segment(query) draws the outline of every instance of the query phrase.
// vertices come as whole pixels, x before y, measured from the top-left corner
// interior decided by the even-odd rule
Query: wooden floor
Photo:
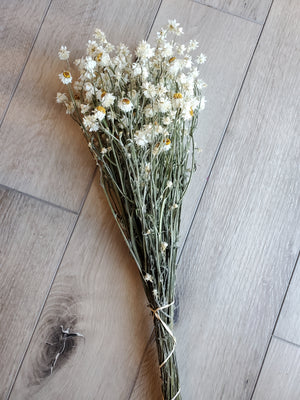
[[[196,37],[209,60],[202,68],[202,77],[209,85],[206,92],[208,108],[201,114],[196,143],[202,148],[197,169],[184,206],[176,301],[177,318],[175,330],[183,400],[300,400],[300,260],[297,264],[300,246],[299,167],[300,142],[299,127],[299,78],[300,6],[298,0],[126,0],[34,0],[30,1],[2,0],[0,7],[0,149],[0,399],[41,400],[161,400],[156,354],[152,333],[152,321],[137,270],[119,233],[100,189],[94,163],[78,129],[55,102],[56,93],[60,88],[57,75],[62,71],[56,52],[63,43],[71,49],[74,58],[82,53],[95,28],[100,27],[114,43],[125,41],[132,47],[143,38],[153,39],[157,30],[171,18],[182,22],[187,39]],[[65,345],[65,350],[58,359],[52,374],[51,367],[57,354]],[[66,339],[68,330],[84,335]]]

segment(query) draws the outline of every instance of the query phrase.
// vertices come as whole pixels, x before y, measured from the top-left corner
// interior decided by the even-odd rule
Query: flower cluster
[[[183,29],[176,20],[170,20],[167,25],[158,32],[155,47],[143,40],[138,45],[133,54],[125,44],[112,45],[101,30],[96,29],[93,39],[88,41],[86,55],[74,61],[79,72],[72,76],[69,58],[70,52],[63,45],[58,54],[60,59],[66,62],[66,69],[58,76],[67,89],[67,93],[57,93],[57,102],[65,105],[66,111],[80,126],[101,173],[101,183],[114,216],[138,266],[152,311],[165,309],[167,303],[171,316],[174,302],[174,289],[177,249],[182,201],[195,166],[194,155],[194,137],[199,111],[204,110],[206,101],[201,91],[207,86],[199,77],[199,67],[207,60],[203,53],[192,56],[199,46],[195,39],[183,44],[177,42],[177,38],[183,35]],[[175,398],[178,394],[174,339],[169,328],[166,338],[157,341],[160,363],[164,366],[161,371],[162,380],[174,379],[177,383],[163,387],[164,398]],[[173,322],[166,312],[157,322],[164,327]],[[167,334],[161,326],[157,328],[157,335]],[[161,343],[165,343],[164,348],[160,348]]]

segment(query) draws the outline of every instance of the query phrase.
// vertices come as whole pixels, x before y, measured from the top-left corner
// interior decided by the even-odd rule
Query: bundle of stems
[[[69,60],[69,52],[65,46],[60,47],[59,58],[67,62],[67,69],[58,76],[68,89],[68,94],[57,93],[57,102],[65,104],[67,113],[79,124],[100,171],[101,184],[114,217],[137,265],[153,317],[155,334],[161,376],[163,399],[168,400],[181,399],[174,331],[174,296],[182,201],[188,187],[195,164],[194,132],[197,124],[198,114],[205,107],[205,100],[200,91],[207,85],[197,77],[199,73],[190,54],[199,44],[193,39],[186,45],[176,43],[175,38],[183,34],[183,30],[174,19],[159,31],[155,49],[143,40],[135,50],[135,60],[126,45],[121,44],[116,48],[106,40],[105,34],[97,28],[93,40],[88,42],[87,55],[74,61],[79,70],[79,78],[72,84]],[[201,53],[196,60],[201,65],[207,58]],[[167,35],[172,35],[172,41],[167,41]]]

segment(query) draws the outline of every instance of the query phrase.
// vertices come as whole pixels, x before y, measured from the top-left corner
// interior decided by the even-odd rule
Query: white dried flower
[[[105,93],[105,94],[102,98],[102,103],[105,108],[109,108],[108,107],[112,106],[116,98],[113,94],[109,93]]]
[[[68,60],[69,58],[70,51],[68,51],[66,46],[61,46],[60,51],[59,49],[58,55],[60,60]]]
[[[140,42],[136,50],[136,56],[142,60],[143,60],[151,58],[154,54],[154,49],[144,40]]]
[[[56,98],[56,102],[59,103],[64,103],[68,101],[68,98],[65,93],[62,93],[58,92]]]
[[[83,118],[83,123],[86,129],[87,129],[92,132],[95,131],[97,131],[99,129],[99,125],[97,119],[98,118],[94,115],[89,115]]]
[[[94,112],[94,114],[99,121],[101,121],[105,118],[106,112],[105,108],[101,106],[97,106]]]
[[[72,82],[72,76],[70,72],[68,71],[63,71],[63,72],[59,74],[59,77],[63,84],[68,84]]]
[[[193,51],[197,49],[199,44],[198,41],[194,40],[190,40],[187,51],[189,51],[187,52]]]
[[[153,283],[153,279],[152,275],[151,275],[148,273],[147,272],[144,276],[144,280],[147,282],[148,281],[152,283]]]
[[[161,242],[161,243],[160,247],[162,252],[165,252],[168,246],[168,243],[166,242]]]
[[[103,44],[107,43],[106,36],[104,32],[103,32],[99,29],[95,29],[95,32],[93,36],[94,36],[96,40],[97,40],[102,44]]]
[[[207,56],[202,53],[196,58],[197,65],[198,64],[204,64],[206,62],[207,58]]]
[[[168,23],[168,30],[178,36],[182,35],[183,33],[183,28],[179,26],[181,25],[175,20],[169,20]]]
[[[145,147],[149,143],[147,131],[145,130],[139,130],[135,132],[134,136],[134,140],[137,145],[141,147]]]
[[[173,182],[171,181],[167,181],[167,185],[166,183],[167,187],[168,189],[169,187],[169,189],[173,187]]]
[[[133,105],[131,101],[127,98],[123,98],[118,102],[118,106],[123,112],[127,113],[129,112],[133,109]]]

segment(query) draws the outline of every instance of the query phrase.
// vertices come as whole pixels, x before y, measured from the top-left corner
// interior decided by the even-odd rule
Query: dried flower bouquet
[[[199,72],[195,65],[205,63],[206,57],[201,53],[194,61],[190,53],[198,47],[197,41],[191,40],[186,44],[178,44],[175,39],[184,33],[177,20],[170,20],[167,26],[158,32],[156,46],[152,47],[145,41],[140,42],[136,49],[134,59],[128,48],[122,43],[116,47],[107,41],[104,33],[98,29],[87,45],[87,55],[74,61],[79,71],[79,76],[75,82],[70,71],[69,52],[64,45],[60,49],[59,58],[66,61],[67,67],[59,76],[69,93],[57,93],[57,102],[65,105],[66,111],[80,126],[100,170],[101,183],[114,217],[138,267],[153,316],[161,377],[163,398],[167,400],[181,399],[178,371],[175,349],[176,341],[173,331],[174,317],[174,291],[176,272],[176,262],[182,203],[195,166],[194,153],[194,136],[199,111],[205,108],[205,97],[200,93],[206,85],[199,77]]]

